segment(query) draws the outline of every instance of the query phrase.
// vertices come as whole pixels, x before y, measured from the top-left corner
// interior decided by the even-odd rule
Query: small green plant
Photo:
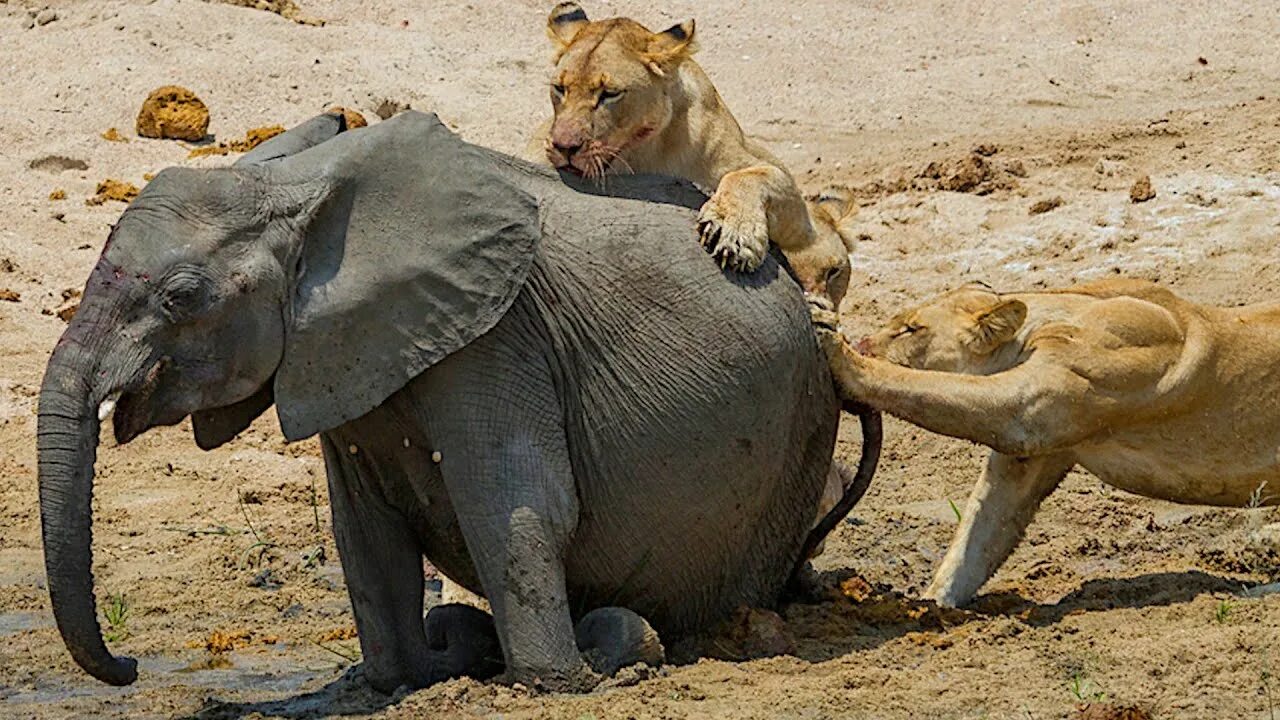
[[[237,496],[239,507],[247,525],[255,540],[242,554],[238,565],[239,569],[256,565],[262,565],[264,557],[269,550],[278,547],[277,543],[263,539],[254,526],[247,510],[243,493],[237,490]],[[250,558],[257,552],[256,560]]]
[[[1082,670],[1078,670],[1072,674],[1068,684],[1068,690],[1078,702],[1104,702],[1107,694],[1099,688],[1093,681],[1089,679],[1086,672]]]
[[[1226,624],[1234,611],[1234,603],[1225,599],[1219,602],[1215,608],[1214,619],[1217,624]]]
[[[956,504],[950,499],[948,499],[948,503],[958,522],[962,522],[962,515]]]
[[[129,613],[129,607],[127,599],[123,593],[116,593],[109,596],[104,604],[103,613],[107,623],[107,628],[104,632],[105,639],[112,642],[116,642],[127,638],[129,634],[126,625]]]

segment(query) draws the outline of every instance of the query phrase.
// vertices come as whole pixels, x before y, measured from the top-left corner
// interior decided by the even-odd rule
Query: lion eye
[[[598,105],[600,105],[615,101],[623,95],[623,90],[602,90],[599,96]]]
[[[562,85],[557,83],[552,85],[551,88],[553,95],[557,98],[563,98],[565,91],[565,87]]]
[[[829,268],[825,277],[828,282],[830,282],[838,278],[842,273],[844,269],[840,266],[834,266]]]

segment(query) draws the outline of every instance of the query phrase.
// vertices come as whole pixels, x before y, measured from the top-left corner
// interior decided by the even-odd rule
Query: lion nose
[[[855,347],[858,353],[864,356],[870,357],[872,356],[871,341],[869,336],[860,339],[857,343]]]
[[[583,146],[581,141],[574,139],[570,140],[562,139],[555,139],[552,143],[555,150],[568,160],[575,154],[580,151]]]

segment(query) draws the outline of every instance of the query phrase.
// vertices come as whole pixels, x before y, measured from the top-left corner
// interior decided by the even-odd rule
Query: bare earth
[[[107,688],[75,669],[53,627],[44,582],[35,487],[35,401],[47,354],[66,324],[53,313],[86,277],[123,203],[85,204],[103,178],[134,183],[167,165],[217,166],[229,158],[188,159],[188,144],[136,138],[132,120],[150,89],[170,83],[190,87],[208,104],[217,140],[234,140],[255,126],[294,124],[335,103],[355,107],[371,119],[385,99],[438,113],[470,140],[514,152],[547,111],[545,2],[309,1],[301,9],[328,24],[308,27],[262,11],[190,0],[58,2],[57,19],[25,30],[33,3],[0,0],[0,291],[0,442],[0,717],[324,716],[563,718],[1067,718],[1081,701],[1141,706],[1156,718],[1272,718],[1280,686],[1280,597],[1242,594],[1277,575],[1280,528],[1273,510],[1176,506],[1111,490],[1081,472],[1048,500],[1024,543],[970,612],[942,611],[916,600],[944,550],[985,452],[890,421],[882,469],[870,492],[819,558],[832,594],[826,602],[783,609],[795,653],[751,662],[699,661],[582,696],[532,696],[524,689],[459,680],[389,701],[338,680],[359,652],[330,530],[322,464],[314,441],[286,447],[270,418],[219,452],[199,453],[186,425],[154,431],[121,449],[104,439],[95,506],[95,570],[100,605],[121,594],[128,611],[113,629],[112,648],[141,658],[142,680],[130,689]],[[873,326],[903,304],[973,279],[1008,289],[1053,286],[1115,274],[1157,280],[1198,301],[1230,304],[1272,299],[1280,287],[1280,52],[1280,17],[1273,0],[994,2],[988,0],[755,2],[602,0],[586,5],[592,15],[630,14],[656,29],[697,14],[702,63],[748,130],[768,141],[811,193],[831,181],[853,186],[860,200],[854,282],[843,312],[852,333]],[[840,456],[856,460],[858,430],[852,420],[843,429]],[[1128,189],[1149,173],[1156,198],[1131,204]],[[1230,429],[1205,427],[1205,442]],[[101,137],[114,126],[127,143]]]

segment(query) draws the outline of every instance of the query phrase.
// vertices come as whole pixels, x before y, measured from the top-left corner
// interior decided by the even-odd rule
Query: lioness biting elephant
[[[852,346],[839,335],[836,315],[828,308],[811,311],[841,393],[932,431],[988,445],[993,449],[984,475],[971,494],[958,531],[926,595],[949,607],[967,603],[1013,551],[1041,502],[1077,464],[1113,486],[1142,495],[1175,502],[1241,507],[1256,502],[1275,505],[1280,495],[1270,489],[1280,478],[1280,406],[1274,377],[1280,364],[1280,303],[1225,308],[1195,305],[1148,281],[1112,280],[1053,291],[1000,294],[985,287],[965,286],[895,316],[887,326]]]
[[[106,683],[129,684],[137,677],[134,660],[111,655],[100,636],[91,571],[91,500],[100,420],[110,417],[119,443],[190,416],[197,444],[206,449],[226,443],[274,404],[287,440],[321,435],[335,532],[363,654],[364,675],[377,690],[419,686],[496,663],[483,655],[486,627],[494,627],[507,678],[552,689],[585,689],[621,664],[655,657],[654,630],[670,641],[710,626],[740,605],[774,605],[806,546],[832,454],[838,410],[829,373],[810,329],[801,292],[771,258],[751,277],[727,273],[684,237],[705,197],[686,184],[653,176],[619,179],[608,198],[568,186],[552,173],[459,140],[434,117],[410,111],[370,128],[345,133],[341,114],[325,114],[258,147],[231,168],[163,170],[119,218],[85,287],[82,303],[49,359],[40,394],[38,430],[39,492],[48,586],[58,628],[77,664]],[[493,604],[493,624],[467,608],[445,608],[423,621],[423,558]]]

